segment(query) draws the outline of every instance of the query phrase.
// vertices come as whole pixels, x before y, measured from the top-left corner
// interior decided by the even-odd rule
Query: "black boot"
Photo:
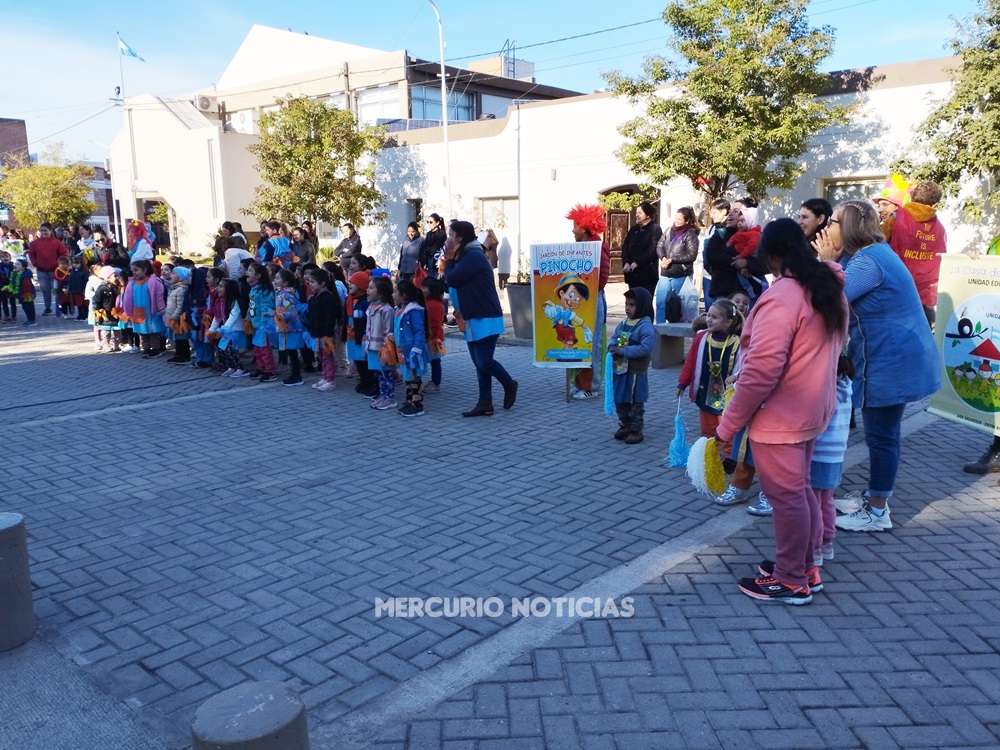
[[[994,451],[991,446],[978,461],[965,464],[962,470],[967,473],[983,475],[987,474],[1000,472],[1000,452]]]
[[[461,416],[465,417],[492,416],[494,414],[492,401],[486,400],[481,400],[469,411],[463,412]]]
[[[621,441],[625,440],[632,431],[632,430],[629,426],[621,425],[618,430],[614,434],[614,439]]]
[[[641,429],[633,429],[630,433],[624,440],[625,444],[630,444],[628,445],[637,444],[643,442],[644,437]]]
[[[511,380],[510,384],[504,387],[503,409],[507,410],[511,409],[515,403],[518,386],[518,381],[514,380]]]

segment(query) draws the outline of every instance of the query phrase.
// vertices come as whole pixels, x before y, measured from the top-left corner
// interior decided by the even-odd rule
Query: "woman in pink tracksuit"
[[[791,218],[770,222],[762,233],[758,253],[777,279],[752,310],[743,331],[741,342],[742,359],[733,397],[725,410],[716,434],[722,443],[728,442],[746,424],[759,480],[774,510],[775,561],[764,560],[758,567],[760,576],[740,580],[740,590],[753,598],[805,605],[822,586],[817,568],[813,564],[813,538],[822,521],[818,498],[810,486],[810,464],[816,439],[824,430],[835,410],[837,363],[846,338],[848,307],[843,288],[843,273],[837,264],[819,262],[800,228]]]

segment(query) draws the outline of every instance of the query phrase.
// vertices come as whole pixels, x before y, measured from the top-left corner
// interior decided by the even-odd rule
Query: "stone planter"
[[[527,283],[516,283],[508,282],[506,286],[515,336],[519,338],[528,339],[533,339],[533,323],[531,285]]]

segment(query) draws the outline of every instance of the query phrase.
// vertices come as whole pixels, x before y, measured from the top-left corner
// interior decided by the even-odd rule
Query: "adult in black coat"
[[[656,221],[655,208],[648,202],[644,202],[635,209],[636,223],[629,231],[624,241],[621,252],[622,267],[625,281],[630,289],[640,287],[649,291],[651,297],[655,296],[655,291],[659,275],[656,249],[662,234],[662,230]]]
[[[422,241],[419,257],[419,263],[427,272],[429,276],[438,277],[436,262],[436,257],[443,247],[447,237],[442,218],[436,213],[432,213],[425,218],[426,233]]]
[[[763,279],[767,271],[755,256],[738,263],[745,266],[750,275],[744,275],[741,282],[741,270],[733,265],[738,258],[736,250],[727,244],[729,240],[736,231],[741,215],[738,207],[731,210],[724,229],[715,232],[707,239],[705,250],[705,270],[711,274],[711,284],[708,296],[714,300],[739,292],[747,292],[746,283],[753,291],[752,300],[761,294],[762,286],[758,279]]]

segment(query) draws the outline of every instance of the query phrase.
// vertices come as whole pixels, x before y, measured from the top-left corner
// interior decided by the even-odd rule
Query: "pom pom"
[[[705,449],[708,439],[704,437],[699,437],[692,446],[690,451],[686,469],[687,474],[696,490],[701,493],[706,494],[710,494],[706,481],[705,468]]]
[[[707,441],[705,451],[705,464],[706,484],[710,493],[714,496],[720,495],[726,491],[728,483],[716,439],[712,438]]]
[[[606,355],[604,365],[604,382],[603,386],[604,394],[604,411],[607,416],[615,416],[616,413],[614,399],[614,392],[612,370],[612,355],[609,351]]]
[[[708,439],[701,436],[694,444],[691,449],[687,464],[687,473],[690,478],[695,489],[704,494],[716,497],[726,491],[727,485],[727,479],[722,464],[715,438]]]
[[[670,444],[668,456],[666,457],[665,464],[670,468],[685,468],[687,465],[690,449],[686,443],[685,430],[680,410],[681,400],[678,398],[678,408],[675,417],[674,428],[675,426],[675,434]]]

